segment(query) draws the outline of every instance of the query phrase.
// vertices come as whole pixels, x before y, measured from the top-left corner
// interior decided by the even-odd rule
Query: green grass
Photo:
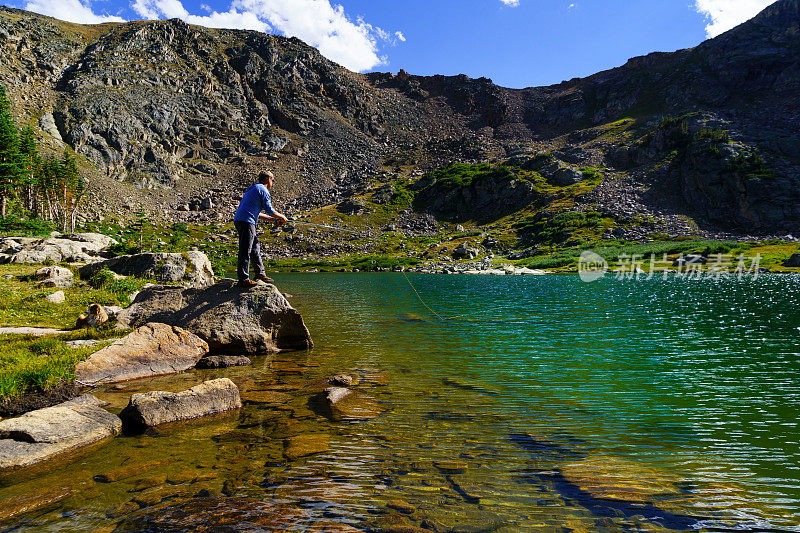
[[[515,173],[505,166],[494,166],[486,163],[475,165],[469,164],[455,163],[438,169],[431,172],[428,176],[436,181],[431,185],[443,190],[449,190],[457,188],[469,187],[473,182],[484,179],[491,178],[499,178],[511,180],[515,178]]]
[[[141,288],[148,281],[131,278],[115,281],[102,288],[95,288],[77,281],[71,288],[40,288],[31,279],[32,275],[41,265],[0,264],[0,275],[13,275],[13,279],[4,279],[0,285],[0,325],[9,326],[51,327],[64,329],[73,327],[79,314],[84,313],[89,304],[114,305],[126,306],[130,303],[128,297],[130,293]],[[64,303],[56,304],[46,301],[44,297],[58,290],[63,290],[66,298]]]
[[[107,329],[102,331],[92,330],[83,330],[63,335],[39,337],[9,334],[0,336],[3,349],[0,353],[0,399],[12,399],[22,394],[33,392],[45,392],[62,383],[73,381],[75,365],[86,358],[92,353],[107,345],[103,343],[90,347],[71,348],[65,341],[88,338],[103,339],[121,336],[124,332]]]

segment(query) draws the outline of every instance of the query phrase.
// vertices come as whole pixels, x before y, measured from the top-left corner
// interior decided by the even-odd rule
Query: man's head
[[[271,189],[274,181],[274,176],[272,172],[268,171],[261,171],[258,176],[259,183],[263,184],[268,188],[266,189]]]

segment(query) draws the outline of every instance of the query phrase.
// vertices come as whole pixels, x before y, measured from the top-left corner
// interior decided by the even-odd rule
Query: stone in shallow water
[[[400,512],[404,514],[411,514],[416,511],[416,507],[403,500],[395,499],[387,502],[386,507]]]
[[[275,391],[260,390],[252,390],[242,394],[242,400],[247,403],[266,404],[285,404],[292,400],[293,397],[291,395]]]
[[[57,488],[40,493],[3,499],[0,503],[0,521],[8,520],[25,514],[43,509],[49,506],[54,505],[70,497],[74,492],[68,488]]]
[[[682,492],[678,485],[682,479],[668,472],[648,467],[642,464],[613,457],[597,456],[580,461],[566,463],[561,466],[561,473],[565,480],[595,498],[621,500],[630,502],[651,503],[670,496],[679,496]]]
[[[324,452],[328,450],[330,436],[326,434],[303,434],[290,437],[284,440],[284,456],[289,460],[295,460],[299,458]]]
[[[200,359],[195,367],[202,369],[225,368],[236,366],[246,366],[252,363],[249,357],[243,356],[206,356]]]
[[[329,416],[336,421],[360,421],[369,420],[379,417],[385,410],[373,397],[341,387],[329,387],[323,392]]]
[[[328,378],[328,383],[332,385],[343,387],[348,387],[353,385],[355,381],[353,377],[346,374],[337,374]]]
[[[21,416],[0,421],[0,469],[30,465],[62,453],[73,450],[116,435],[121,431],[121,422],[119,418],[99,407],[97,399],[89,395],[54,406],[29,412]]]
[[[490,385],[480,382],[456,378],[443,378],[443,384],[464,390],[468,390],[488,395],[495,396],[500,394],[499,390],[494,389]]]
[[[168,463],[169,459],[161,459],[157,460],[144,462],[136,462],[125,464],[119,467],[94,476],[95,481],[103,483],[109,483],[114,482],[152,471],[157,469]]]
[[[228,377],[207,381],[190,389],[178,393],[163,391],[155,391],[134,394],[125,408],[120,414],[127,432],[134,432],[165,423],[194,418],[239,408],[242,406],[238,388]]]
[[[76,381],[87,384],[106,384],[152,376],[180,372],[195,366],[200,358],[208,352],[208,344],[195,335],[179,327],[158,323],[147,323],[114,343],[96,352],[76,366]]]

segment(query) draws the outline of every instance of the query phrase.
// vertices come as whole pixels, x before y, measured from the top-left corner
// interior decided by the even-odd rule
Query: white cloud
[[[515,7],[519,6],[519,0],[499,0],[505,5],[511,7]]]
[[[192,15],[184,7],[180,0],[135,0],[131,7],[141,16],[147,19],[178,18],[192,24],[217,28],[233,28],[266,31],[269,27],[255,15],[251,13],[237,11],[232,8],[227,12],[221,12],[212,11],[206,16]]]
[[[400,32],[391,33],[365,22],[362,18],[352,19],[347,16],[342,6],[333,4],[328,0],[232,0],[229,11],[221,13],[214,11],[206,16],[193,15],[186,10],[180,0],[133,0],[131,7],[141,16],[147,19],[178,18],[197,25],[265,31],[273,30],[287,36],[297,37],[318,49],[326,57],[354,71],[364,71],[386,63],[386,57],[379,54],[379,44],[394,45],[405,40],[405,36]]]
[[[774,0],[695,0],[695,5],[698,12],[704,15],[710,21],[705,29],[708,37],[713,38],[752,18],[762,10],[776,1]]]
[[[257,14],[260,18],[264,19],[275,29],[285,35],[297,37],[320,50],[322,54],[352,70],[363,71],[380,65],[386,62],[386,58],[379,55],[378,41],[386,40],[386,32],[369,24],[362,19],[350,20],[341,5],[332,5],[329,0],[233,0],[233,7]]]
[[[64,21],[87,24],[95,24],[107,22],[125,22],[125,19],[117,16],[107,15],[97,15],[92,11],[91,2],[88,0],[31,0],[26,3],[24,9],[30,11],[53,17]]]

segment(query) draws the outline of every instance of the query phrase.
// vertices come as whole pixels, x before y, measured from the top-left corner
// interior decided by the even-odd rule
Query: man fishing
[[[258,220],[268,220],[273,221],[279,226],[286,224],[288,220],[286,216],[276,211],[272,206],[270,192],[274,182],[274,175],[268,171],[261,171],[258,176],[258,182],[246,190],[234,216],[234,223],[238,234],[239,242],[237,272],[238,282],[240,286],[247,288],[257,285],[256,281],[249,279],[249,265],[252,260],[256,280],[272,283],[272,279],[266,276],[260,252],[260,244],[257,237],[256,228]]]

